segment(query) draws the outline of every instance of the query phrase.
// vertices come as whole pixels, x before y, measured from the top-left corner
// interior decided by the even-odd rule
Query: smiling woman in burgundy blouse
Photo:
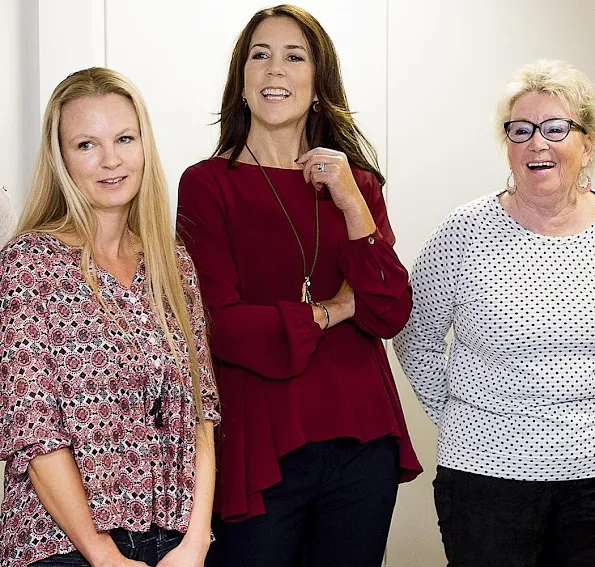
[[[399,482],[413,479],[421,470],[410,442],[396,389],[381,338],[394,336],[406,324],[412,306],[407,274],[393,250],[394,240],[381,191],[382,178],[375,160],[363,157],[374,153],[349,114],[334,47],[327,34],[310,14],[296,7],[283,6],[257,13],[242,32],[234,50],[222,103],[221,136],[214,157],[190,167],[180,180],[178,230],[197,266],[206,308],[210,316],[211,344],[222,405],[222,428],[218,446],[218,479],[216,509],[223,521],[216,524],[219,554],[210,558],[223,566],[357,565],[361,567],[380,565]]]

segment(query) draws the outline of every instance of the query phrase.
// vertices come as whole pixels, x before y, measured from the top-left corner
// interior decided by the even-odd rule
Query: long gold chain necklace
[[[246,148],[258,166],[271,189],[292,230],[298,244],[301,253],[303,264],[303,271],[304,279],[301,290],[301,301],[307,303],[313,303],[312,297],[310,292],[311,280],[316,264],[318,256],[320,235],[319,232],[319,207],[316,189],[314,189],[315,213],[315,250],[311,268],[308,273],[307,267],[305,251],[302,243],[299,237],[297,230],[288,213],[274,186],[266,172],[248,145],[246,143]]]

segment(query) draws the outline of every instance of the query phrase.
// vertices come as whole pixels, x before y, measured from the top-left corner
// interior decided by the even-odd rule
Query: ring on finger
[[[325,164],[323,163],[318,163],[317,165],[316,163],[316,168],[317,172],[322,173],[326,172],[325,171]]]

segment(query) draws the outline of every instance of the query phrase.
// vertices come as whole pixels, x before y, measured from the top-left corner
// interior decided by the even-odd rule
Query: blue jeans
[[[149,532],[132,532],[120,528],[112,530],[110,534],[121,553],[127,558],[145,562],[150,566],[154,566],[170,551],[180,544],[183,534],[176,531],[164,530],[152,523]],[[33,563],[29,567],[89,567],[89,563],[79,552],[75,551],[67,554],[55,555],[43,560]]]
[[[434,483],[436,504],[441,532],[449,567],[595,567],[595,479],[560,481],[525,481],[501,479],[439,467]]]

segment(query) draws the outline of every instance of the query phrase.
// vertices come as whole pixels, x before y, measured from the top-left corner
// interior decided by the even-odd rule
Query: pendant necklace
[[[298,244],[301,253],[303,264],[303,274],[304,278],[301,289],[301,302],[308,303],[313,303],[310,290],[311,280],[317,261],[319,249],[319,206],[315,187],[314,190],[315,212],[315,250],[311,268],[309,272],[307,270],[306,258],[305,251],[294,224],[291,219],[272,182],[266,172],[248,145],[246,144],[246,148],[260,169],[264,177],[272,191],[292,230]]]

